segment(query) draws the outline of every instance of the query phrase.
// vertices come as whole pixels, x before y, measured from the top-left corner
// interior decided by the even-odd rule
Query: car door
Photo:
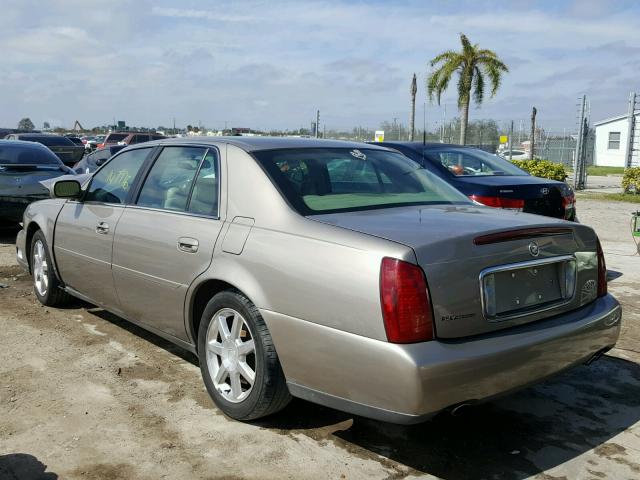
[[[188,339],[184,322],[184,304],[188,287],[198,275],[205,271],[211,262],[215,244],[223,223],[219,213],[220,183],[220,155],[217,149],[197,146],[167,146],[161,150],[142,185],[135,203],[125,208],[115,234],[113,250],[113,271],[116,289],[124,314],[129,318],[181,339]]]
[[[131,190],[152,148],[144,148],[124,152],[95,174],[82,200],[65,202],[56,222],[54,245],[57,266],[64,283],[99,305],[118,310],[118,304],[111,270],[112,246],[115,229]]]

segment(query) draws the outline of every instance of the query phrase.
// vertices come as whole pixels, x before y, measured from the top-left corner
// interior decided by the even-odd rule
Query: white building
[[[629,116],[625,114],[595,123],[595,153],[594,164],[598,166],[606,166],[625,167],[626,160],[629,146],[628,136],[629,128]],[[640,127],[640,113],[637,113],[635,122],[636,130]]]

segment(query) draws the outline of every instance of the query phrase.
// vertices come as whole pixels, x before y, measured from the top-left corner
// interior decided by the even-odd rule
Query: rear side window
[[[120,204],[124,204],[134,181],[151,149],[147,148],[143,148],[125,152],[115,158],[96,173],[92,180],[84,200],[89,201]]]
[[[135,135],[130,143],[132,144],[143,143],[149,141],[149,136],[147,135]]]
[[[136,203],[140,206],[178,211],[186,211],[194,180],[207,149],[202,147],[165,147],[160,154],[150,171],[143,185]]]
[[[189,201],[187,210],[192,213],[210,216],[218,216],[218,193],[219,177],[217,156],[215,150],[209,150],[198,172],[194,187]]]

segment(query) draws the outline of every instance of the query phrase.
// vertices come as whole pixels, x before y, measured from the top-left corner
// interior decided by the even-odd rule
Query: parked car
[[[119,132],[115,133],[110,133],[105,139],[103,143],[98,145],[98,148],[102,148],[105,146],[114,144],[123,145],[132,145],[147,142],[153,140],[159,140],[167,138],[167,137],[163,135],[145,132]]]
[[[41,181],[72,173],[60,160],[55,154],[41,144],[6,140],[0,140],[0,223],[9,223],[16,224],[22,220],[23,212],[30,202],[51,197],[49,189],[42,185]]]
[[[607,291],[605,262],[596,233],[586,225],[480,206],[413,161],[391,149],[340,141],[253,137],[202,137],[145,143],[122,150],[96,172],[84,187],[74,179],[58,178],[51,186],[54,198],[29,205],[17,241],[17,261],[33,274],[35,295],[43,305],[56,306],[78,296],[198,354],[205,386],[217,406],[233,419],[250,420],[277,412],[294,396],[367,417],[401,423],[416,423],[443,409],[480,400],[537,382],[569,367],[591,361],[615,345],[620,331],[621,306]]]
[[[97,147],[98,143],[97,137],[93,136],[82,136],[81,140],[85,148],[85,153],[89,153],[94,151]]]
[[[511,160],[528,160],[530,156],[529,153],[523,150],[515,150],[515,149],[511,151]],[[497,155],[506,160],[509,160],[510,151],[508,150],[497,151]]]
[[[72,166],[80,160],[84,154],[84,146],[76,145],[73,141],[66,137],[54,134],[40,133],[20,133],[16,134],[9,134],[4,138],[11,140],[20,140],[40,143],[44,145],[57,155],[65,165]]]
[[[574,193],[570,186],[563,182],[535,177],[504,159],[476,148],[448,144],[411,142],[383,142],[378,144],[396,149],[453,186],[476,202],[488,206],[509,209],[557,218],[577,221]]]
[[[99,149],[85,156],[81,161],[74,165],[73,169],[77,174],[93,173],[110,158],[116,153],[124,148],[124,145],[109,145],[109,146]]]

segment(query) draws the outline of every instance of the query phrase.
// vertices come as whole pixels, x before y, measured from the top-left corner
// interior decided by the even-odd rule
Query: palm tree
[[[411,106],[410,129],[410,140],[414,142],[415,126],[415,108],[417,89],[417,84],[416,75],[414,72],[413,76],[410,90],[411,98]]]
[[[430,67],[438,67],[432,71],[427,80],[427,92],[431,101],[435,95],[439,105],[442,93],[446,90],[454,73],[458,72],[458,107],[461,112],[460,144],[465,144],[470,104],[472,97],[476,104],[480,105],[484,99],[485,83],[485,75],[489,79],[491,86],[491,97],[495,95],[501,83],[503,73],[508,72],[508,68],[497,56],[495,52],[487,49],[480,49],[478,44],[472,45],[464,34],[459,34],[463,50],[459,52],[451,50],[443,52],[431,60]]]

